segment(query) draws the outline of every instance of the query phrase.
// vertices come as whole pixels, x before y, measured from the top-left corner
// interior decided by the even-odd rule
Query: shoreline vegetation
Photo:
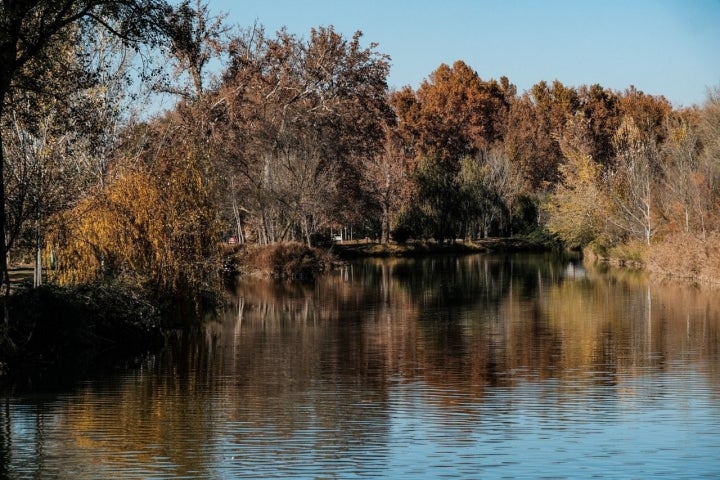
[[[33,289],[23,276],[17,276],[20,283],[14,287],[15,292],[9,297],[7,314],[13,319],[8,336],[13,342],[3,344],[0,353],[0,386],[8,379],[22,383],[52,383],[66,375],[95,370],[102,365],[128,360],[163,344],[163,329],[160,309],[148,294],[134,286],[114,281],[72,286],[43,285]]]
[[[298,278],[309,278],[316,274],[327,270],[339,263],[354,259],[368,257],[418,257],[426,255],[488,253],[557,250],[562,248],[561,244],[547,237],[526,235],[528,236],[505,237],[471,240],[457,240],[449,242],[423,241],[389,242],[385,244],[367,239],[338,242],[322,247],[310,247],[300,242],[283,242],[270,245],[233,245],[225,248],[223,271],[229,275],[241,275],[271,277],[279,279]]]

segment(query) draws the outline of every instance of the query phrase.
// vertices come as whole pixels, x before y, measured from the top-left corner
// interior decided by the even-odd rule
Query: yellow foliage
[[[566,163],[558,167],[564,180],[549,197],[544,206],[545,210],[548,214],[548,229],[559,237],[571,247],[578,247],[586,245],[604,229],[607,206],[607,200],[597,185],[601,167],[595,163],[590,156],[579,152],[566,152]]]
[[[160,294],[174,292],[203,289],[216,278],[218,251],[218,224],[205,181],[200,169],[203,163],[192,155],[188,156],[162,174],[142,164],[134,166],[118,174],[114,182],[97,194],[82,201],[73,209],[62,214],[56,223],[58,227],[49,235],[48,248],[52,249],[56,261],[55,280],[61,283],[88,283],[104,276],[120,276],[151,288]]]

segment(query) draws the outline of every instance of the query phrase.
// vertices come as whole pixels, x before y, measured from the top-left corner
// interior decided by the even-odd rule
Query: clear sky
[[[598,83],[604,87],[621,90],[633,85],[648,94],[663,95],[676,107],[703,103],[708,87],[720,87],[720,0],[353,0],[208,0],[213,13],[226,12],[229,23],[247,27],[257,20],[269,35],[285,25],[290,33],[306,38],[311,28],[330,25],[348,38],[357,30],[362,30],[365,45],[376,41],[380,52],[390,55],[392,66],[388,82],[391,89],[409,85],[415,88],[442,63],[452,64],[456,60],[464,60],[484,79],[506,76],[523,92],[541,80],[552,81],[556,79],[569,86]]]

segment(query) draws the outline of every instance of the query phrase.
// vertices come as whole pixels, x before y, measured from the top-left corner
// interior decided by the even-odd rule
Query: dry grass
[[[652,246],[648,256],[647,267],[652,272],[681,278],[685,278],[704,283],[720,283],[720,234],[714,233],[709,235],[704,239],[691,234],[678,234],[670,235]]]
[[[239,274],[254,274],[265,275],[280,278],[308,278],[328,268],[332,262],[332,257],[325,251],[307,246],[298,242],[283,242],[265,246],[256,245],[236,247],[231,253],[230,263]]]

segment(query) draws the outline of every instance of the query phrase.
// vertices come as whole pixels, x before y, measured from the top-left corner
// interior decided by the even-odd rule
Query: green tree
[[[447,239],[454,240],[459,232],[463,221],[464,209],[468,207],[462,198],[457,171],[446,163],[436,158],[424,158],[419,162],[414,175],[417,191],[417,199],[406,214],[419,220],[414,229],[421,228],[421,235],[426,238],[431,237],[443,244]]]

